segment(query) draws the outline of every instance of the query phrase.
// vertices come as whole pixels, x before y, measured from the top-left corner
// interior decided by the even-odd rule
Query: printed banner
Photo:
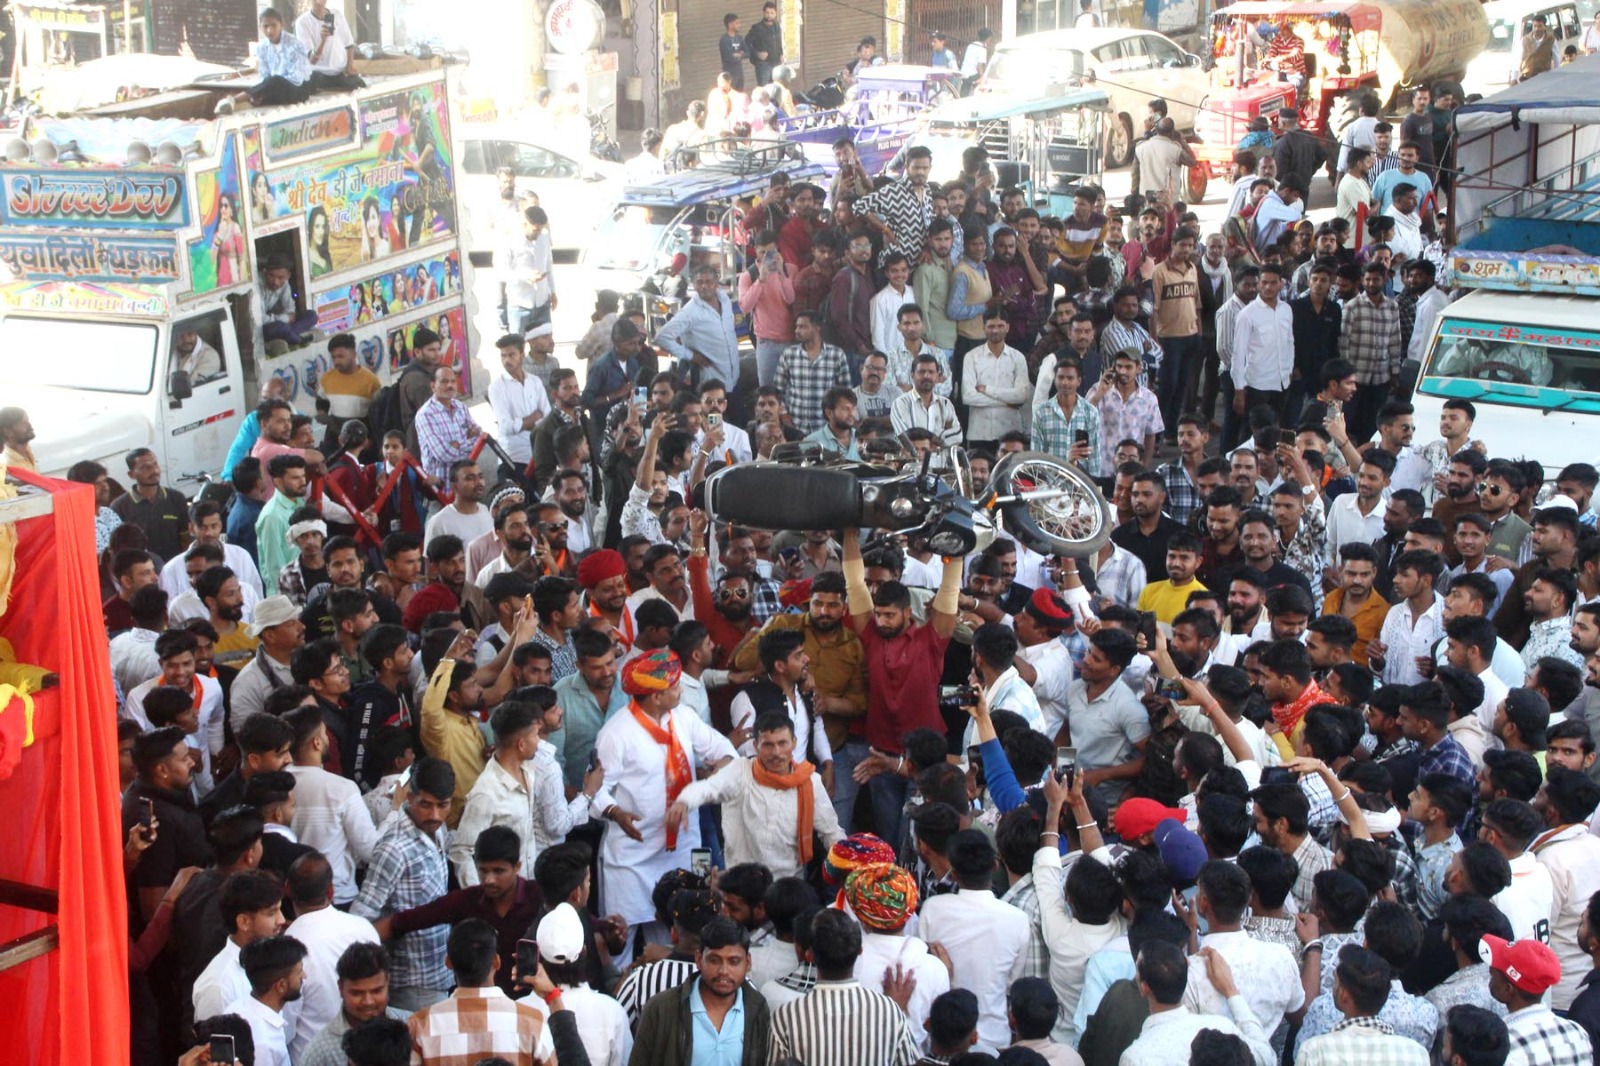
[[[319,328],[329,332],[343,332],[415,310],[461,292],[461,265],[459,252],[452,251],[447,254],[353,283],[346,289],[337,285],[316,297]]]
[[[0,174],[0,225],[86,229],[171,229],[189,225],[189,212],[184,190],[184,173],[180,170],[164,170],[145,173],[122,170],[8,168]]]
[[[353,109],[348,106],[301,116],[267,125],[265,147],[267,159],[273,164],[314,154],[353,143],[356,135],[356,121]]]
[[[274,167],[268,147],[264,169],[259,146],[247,138],[245,152],[253,216],[260,220],[301,216],[306,222],[312,279],[349,269],[452,236],[456,226],[452,160],[446,103],[434,85],[368,99],[359,109],[361,147],[312,162]]]
[[[196,206],[201,226],[201,236],[187,244],[193,293],[200,294],[250,281],[251,273],[243,215],[240,210],[241,196],[237,135],[231,131],[224,139],[218,169],[197,172],[194,181]]]
[[[167,282],[177,280],[180,274],[175,241],[156,237],[103,237],[61,234],[0,232],[0,262],[15,275],[39,281],[47,280]]]
[[[161,292],[134,285],[27,281],[0,285],[0,305],[12,310],[161,318],[167,314],[168,302]]]
[[[473,390],[471,382],[472,362],[467,353],[467,329],[464,310],[458,307],[434,316],[429,316],[388,331],[385,348],[392,380],[397,377],[401,369],[410,362],[414,336],[417,329],[425,327],[437,333],[441,339],[441,363],[455,367],[459,375],[459,395],[470,396]],[[368,358],[368,346],[378,342],[376,336],[362,345],[359,351],[364,363]]]

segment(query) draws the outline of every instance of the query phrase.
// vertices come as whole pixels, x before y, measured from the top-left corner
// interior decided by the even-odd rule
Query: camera
[[[966,685],[941,685],[939,691],[939,707],[942,712],[957,712],[976,705],[979,698],[979,692],[975,687]]]

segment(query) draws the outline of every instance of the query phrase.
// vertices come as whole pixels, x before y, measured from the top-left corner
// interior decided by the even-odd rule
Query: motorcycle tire
[[[706,485],[706,509],[720,521],[769,530],[804,530],[839,529],[860,524],[862,507],[859,481],[855,475],[843,470],[762,463],[728,467],[712,476]]]
[[[1019,452],[999,462],[990,476],[990,486],[1001,496],[1037,489],[1061,489],[1067,494],[1050,500],[1017,500],[999,505],[1006,532],[1039,554],[1087,557],[1098,551],[1109,540],[1114,524],[1113,512],[1097,485],[1085,472],[1052,454],[1042,452]]]

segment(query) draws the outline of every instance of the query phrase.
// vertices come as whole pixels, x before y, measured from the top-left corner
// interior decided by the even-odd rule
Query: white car
[[[1161,33],[1123,28],[1073,29],[1029,33],[1001,43],[991,58],[978,91],[1024,92],[1044,98],[1082,84],[1090,74],[1094,85],[1106,91],[1112,100],[1105,166],[1120,167],[1131,163],[1136,134],[1142,133],[1147,101],[1156,96],[1167,100],[1170,115],[1180,131],[1193,130],[1196,114],[1209,94],[1209,79],[1200,57],[1185,51]]]
[[[624,165],[573,152],[570,145],[557,147],[550,136],[537,136],[508,125],[460,124],[455,131],[458,207],[467,217],[465,229],[473,265],[485,266],[504,238],[496,223],[504,217],[495,209],[501,206],[497,169],[504,165],[513,168],[517,190],[535,192],[551,220],[550,232],[554,250],[581,250],[610,211],[623,175]]]

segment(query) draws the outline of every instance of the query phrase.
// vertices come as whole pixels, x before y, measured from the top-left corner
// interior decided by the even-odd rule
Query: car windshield
[[[657,256],[662,252],[663,231],[673,224],[681,211],[676,207],[626,204],[616,208],[610,218],[603,222],[589,246],[586,261],[589,265],[603,268],[634,271],[655,269]],[[668,247],[674,247],[676,242],[668,240]],[[687,238],[682,243],[687,251]]]
[[[1043,73],[1048,82],[1064,83],[1081,75],[1084,68],[1084,57],[1081,51],[1039,45],[1010,47],[998,49],[984,76],[985,86],[992,89],[1026,89],[1038,84]]]
[[[149,392],[153,383],[158,329],[152,324],[102,322],[12,315],[0,319],[0,380],[11,386],[39,386],[107,392],[142,394]],[[60,359],[48,357],[50,352],[62,355]]]
[[[1487,52],[1510,52],[1516,28],[1516,19],[1495,19],[1490,21],[1489,27],[1490,31],[1489,40],[1485,48]]]
[[[1521,327],[1505,323],[1446,318],[1440,322],[1440,337],[1427,362],[1417,389],[1419,393],[1549,411],[1557,409],[1600,413],[1600,334],[1555,328]]]

